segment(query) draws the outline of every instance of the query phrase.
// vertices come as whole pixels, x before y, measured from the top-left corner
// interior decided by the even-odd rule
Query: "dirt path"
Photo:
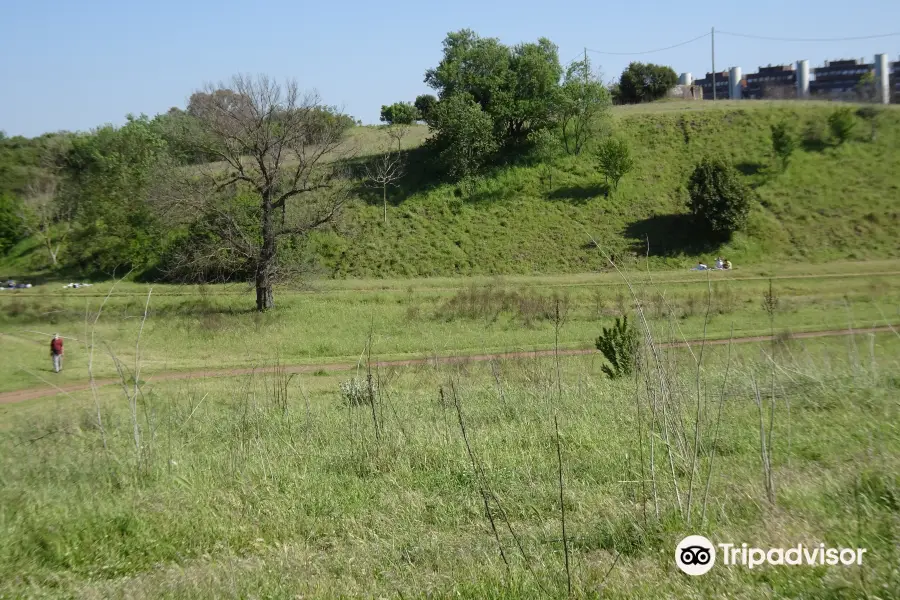
[[[380,361],[374,364],[380,367],[400,367],[407,366],[479,362],[497,359],[546,357],[555,355],[553,349],[542,350],[449,356]],[[65,394],[88,390],[92,387],[89,382],[33,388],[0,393],[0,404],[20,402],[58,394]],[[204,378],[228,377],[272,371],[272,367],[254,367],[216,370],[174,371],[159,373],[152,376],[152,382]],[[792,338],[801,339],[870,333],[893,332],[897,333],[897,328],[889,325],[883,327],[802,332],[792,334]],[[320,370],[329,371],[348,371],[356,368],[356,363],[341,363],[298,365],[280,367],[287,373],[312,373]],[[764,342],[773,340],[773,336],[765,335],[728,339],[706,340],[706,345],[720,345]],[[558,351],[561,356],[575,356],[593,354],[595,349],[567,349]],[[663,348],[684,347],[701,344],[701,340],[690,340],[686,342],[674,342],[658,344]],[[94,384],[98,387],[120,384],[120,379],[97,379]]]

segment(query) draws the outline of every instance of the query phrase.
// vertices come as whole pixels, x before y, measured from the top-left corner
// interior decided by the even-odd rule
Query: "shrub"
[[[613,379],[629,375],[633,373],[636,367],[639,348],[639,338],[637,330],[628,321],[627,315],[621,318],[617,317],[614,326],[610,328],[604,328],[601,334],[596,341],[596,346],[610,364],[602,367],[603,372]]]
[[[460,179],[473,174],[497,151],[498,145],[494,136],[493,123],[490,116],[467,94],[455,94],[442,100],[434,107],[432,125],[437,134],[428,141],[438,150],[440,163],[450,176]]]
[[[696,223],[717,236],[726,236],[745,227],[749,212],[749,191],[740,179],[736,170],[723,160],[707,158],[701,161],[695,168],[689,179],[690,210]]]
[[[428,94],[423,94],[416,97],[414,104],[415,108],[417,109],[422,120],[428,122],[434,108],[438,101],[434,95]]]
[[[671,67],[648,63],[632,62],[623,72],[620,78],[618,89],[618,99],[623,103],[637,103],[654,101],[662,98],[677,84],[677,75]]]
[[[774,155],[780,160],[781,164],[782,170],[786,169],[793,151],[796,147],[796,140],[792,131],[786,122],[781,122],[771,127],[771,137]]]
[[[606,176],[607,185],[611,180],[614,189],[617,189],[619,182],[622,177],[633,169],[634,165],[634,160],[631,154],[628,144],[623,140],[612,138],[607,138],[600,146],[597,151],[597,159],[600,171]]]
[[[351,406],[356,406],[371,405],[377,392],[377,385],[374,379],[370,383],[364,378],[355,377],[339,384],[340,392],[342,398],[345,403]]]
[[[852,109],[848,107],[842,107],[833,112],[828,118],[828,123],[832,136],[837,140],[838,144],[842,144],[849,140],[856,125],[856,120]]]
[[[870,124],[871,128],[870,140],[874,142],[877,136],[877,128],[879,117],[882,113],[882,109],[873,105],[867,105],[862,107],[861,107],[856,111],[856,115]]]

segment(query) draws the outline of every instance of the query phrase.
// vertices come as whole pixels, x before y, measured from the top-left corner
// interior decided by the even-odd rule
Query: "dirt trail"
[[[554,356],[554,349],[542,350],[476,354],[379,361],[374,364],[380,367],[395,367],[488,361],[494,359],[529,358]],[[89,390],[91,386],[90,382],[57,386],[52,385],[0,393],[0,404],[20,402],[58,394],[65,394]],[[181,371],[162,372],[152,375],[152,382],[203,378],[227,377],[272,371],[273,367],[254,367],[211,370]],[[880,327],[802,332],[793,333],[791,338],[800,339],[870,333],[897,332],[897,328],[889,325]],[[356,363],[345,363],[290,365],[280,367],[287,373],[312,373],[319,370],[330,371],[348,371],[356,368]],[[722,345],[771,341],[773,336],[765,335],[726,339],[706,340],[705,345]],[[575,356],[593,354],[596,349],[567,349],[558,351],[561,356]],[[702,340],[690,340],[686,342],[672,342],[658,344],[663,348],[684,347],[701,344]],[[120,379],[98,379],[93,382],[98,387],[120,384]]]

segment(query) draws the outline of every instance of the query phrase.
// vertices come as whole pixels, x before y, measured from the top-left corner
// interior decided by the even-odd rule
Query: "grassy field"
[[[701,355],[678,349],[642,355],[651,367],[618,381],[606,379],[596,358],[497,361],[493,363],[375,371],[375,403],[352,406],[337,385],[351,375],[263,376],[144,385],[133,399],[114,389],[0,407],[0,597],[61,598],[338,597],[525,598],[566,596],[570,579],[573,597],[897,598],[900,488],[897,434],[900,338],[892,334],[735,347],[707,347]],[[686,577],[674,567],[674,545],[687,533],[764,547],[805,545],[867,548],[862,567],[716,567],[704,577]],[[767,492],[760,446],[760,422],[767,441],[771,493]],[[661,321],[653,332],[663,337],[667,325]]]
[[[551,348],[555,339],[552,317],[558,299],[569,325],[560,335],[561,348],[590,348],[602,327],[610,325],[616,316],[632,313],[635,303],[621,277],[613,272],[566,276],[457,279],[310,282],[308,289],[281,289],[276,297],[278,309],[269,315],[253,313],[253,295],[244,286],[154,286],[147,304],[150,287],[126,282],[67,291],[53,285],[0,294],[0,391],[86,380],[91,338],[94,344],[93,374],[100,379],[118,374],[113,356],[132,367],[138,348],[135,340],[144,322],[139,350],[144,378],[167,371],[293,364],[357,362],[371,333],[373,354],[382,359]],[[772,275],[773,291],[780,301],[773,324],[777,332],[840,329],[900,323],[900,260],[819,265],[795,264],[777,268],[740,268],[730,272],[642,271],[637,263],[626,272],[651,319],[674,319],[673,339],[699,339],[705,327],[709,338],[737,337],[769,334],[772,325],[762,303]],[[56,332],[67,338],[65,368],[60,376],[51,372],[47,349],[49,336]],[[705,320],[707,299],[711,304],[711,318]]]

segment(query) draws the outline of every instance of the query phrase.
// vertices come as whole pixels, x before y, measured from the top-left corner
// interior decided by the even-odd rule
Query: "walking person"
[[[62,358],[64,353],[63,346],[63,341],[57,332],[51,341],[50,348],[54,371],[58,374],[62,368]]]

